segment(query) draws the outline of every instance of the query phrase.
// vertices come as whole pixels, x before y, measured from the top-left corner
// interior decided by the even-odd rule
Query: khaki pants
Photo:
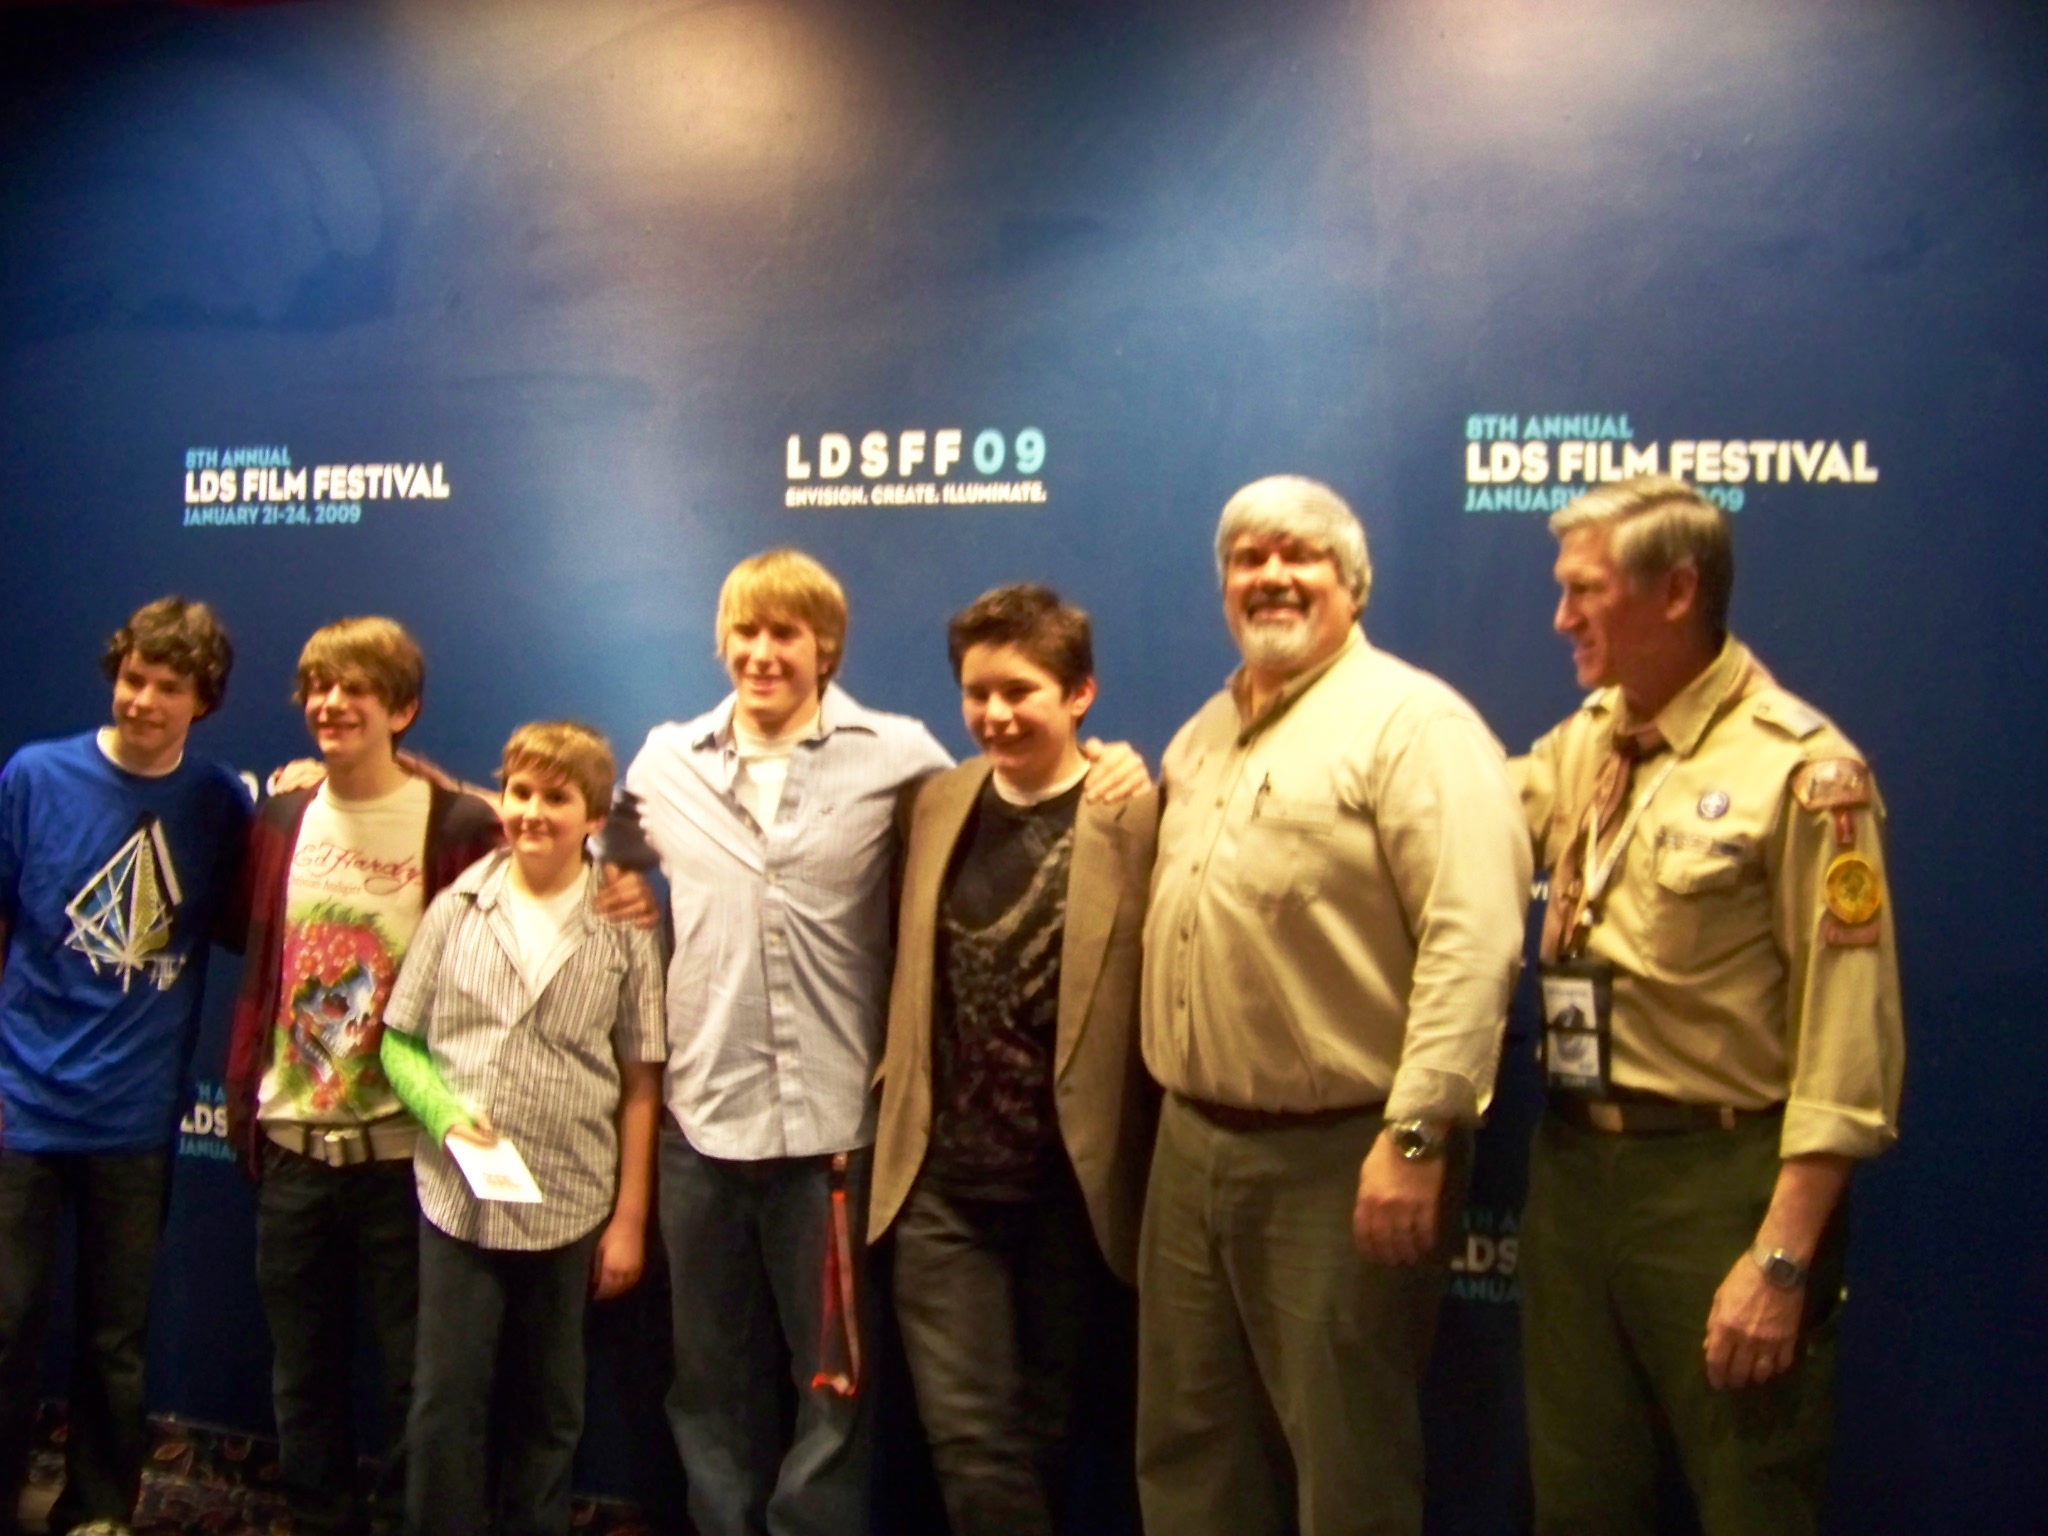
[[[1844,1225],[1839,1215],[1813,1264],[1801,1349],[1791,1372],[1760,1387],[1717,1391],[1706,1384],[1703,1347],[1713,1293],[1753,1241],[1778,1173],[1779,1118],[1758,1118],[1733,1128],[1659,1136],[1623,1136],[1577,1130],[1548,1115],[1535,1138],[1522,1244],[1523,1348],[1537,1531],[1578,1536],[1656,1531],[1657,1422],[1667,1422],[1707,1536],[1773,1536],[1817,1530],[1829,1447]]]
[[[1439,1252],[1420,1267],[1370,1265],[1355,1251],[1350,1230],[1360,1167],[1383,1123],[1378,1111],[1270,1129],[1225,1131],[1170,1094],[1163,1109],[1141,1237],[1138,1474],[1146,1529],[1166,1536],[1274,1536],[1420,1532],[1423,1506],[1423,1451],[1417,1392],[1429,1350],[1468,1165],[1469,1137],[1454,1137]]]

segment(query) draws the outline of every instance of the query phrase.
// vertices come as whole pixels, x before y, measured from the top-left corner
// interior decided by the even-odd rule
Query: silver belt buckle
[[[321,1160],[331,1167],[343,1168],[358,1160],[350,1156],[349,1146],[354,1141],[360,1139],[361,1132],[350,1128],[329,1128],[320,1133],[324,1150]]]

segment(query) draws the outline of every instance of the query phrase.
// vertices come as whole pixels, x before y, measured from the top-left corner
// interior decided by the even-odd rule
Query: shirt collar
[[[828,683],[821,698],[819,712],[805,740],[822,740],[842,730],[851,730],[876,735],[871,712],[859,704],[835,683]],[[721,749],[728,752],[737,751],[733,719],[736,706],[736,694],[729,694],[713,711],[702,717],[689,739],[690,749],[698,751]]]
[[[1727,705],[1747,692],[1756,667],[1746,648],[1731,636],[1726,637],[1714,660],[1662,708],[1653,721],[1666,742],[1679,757],[1689,757]],[[1614,708],[1621,708],[1617,697]]]
[[[1295,701],[1346,658],[1369,649],[1360,627],[1354,624],[1339,647],[1326,659],[1287,682],[1275,695],[1264,712],[1254,720],[1248,713],[1249,687],[1246,668],[1241,665],[1231,676],[1227,687],[1237,707],[1239,721],[1239,740],[1244,740],[1263,729],[1291,707]]]
[[[479,911],[489,912],[508,899],[513,855],[509,849],[502,848],[463,871],[451,887],[455,891],[471,895]],[[587,860],[583,884],[584,898],[577,908],[577,919],[586,928],[597,922],[592,907],[602,876],[594,860]]]

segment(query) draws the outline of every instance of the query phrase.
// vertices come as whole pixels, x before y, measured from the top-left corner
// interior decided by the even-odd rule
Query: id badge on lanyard
[[[1614,966],[1594,956],[1544,962],[1538,969],[1543,1028],[1541,1053],[1546,1087],[1553,1091],[1600,1097],[1608,1096],[1611,1082],[1611,1024]]]

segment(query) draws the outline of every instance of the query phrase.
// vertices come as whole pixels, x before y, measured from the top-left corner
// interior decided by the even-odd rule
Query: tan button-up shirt
[[[1332,661],[1291,683],[1257,720],[1245,716],[1241,675],[1180,730],[1162,761],[1163,810],[1145,945],[1143,1048],[1148,1069],[1169,1090],[1239,1108],[1297,1112],[1386,1102],[1389,1118],[1474,1118],[1491,1096],[1508,998],[1519,961],[1531,862],[1500,746],[1470,706],[1442,682],[1374,648],[1354,630]]]
[[[1637,767],[1630,806],[1649,794],[1591,929],[1586,952],[1615,965],[1612,1077],[1616,1085],[1691,1102],[1755,1109],[1786,1104],[1782,1155],[1824,1152],[1867,1157],[1895,1139],[1903,1062],[1903,1037],[1890,894],[1884,887],[1883,805],[1855,749],[1824,717],[1777,686],[1734,639],[1655,719],[1672,752]],[[1514,764],[1539,862],[1553,868],[1569,840],[1580,835],[1621,704],[1616,689],[1597,693]],[[1883,898],[1873,918],[1851,924],[1829,912],[1827,871],[1847,853],[1865,861]]]

